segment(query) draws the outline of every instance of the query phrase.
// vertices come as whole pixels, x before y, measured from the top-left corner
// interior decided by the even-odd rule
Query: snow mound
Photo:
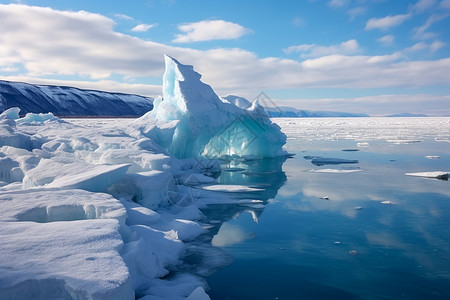
[[[129,276],[128,269],[119,253],[123,245],[122,238],[118,232],[119,224],[118,220],[108,219],[101,220],[97,219],[65,222],[42,223],[26,222],[1,222],[0,242],[0,263],[2,270],[8,270],[0,272],[0,299],[101,299],[108,300],[115,299],[120,300],[135,299]]]
[[[193,70],[192,66],[182,64],[169,56],[165,56],[165,71],[163,79],[163,97],[157,98],[154,102],[154,109],[139,119],[135,121],[140,133],[155,141],[169,152],[179,158],[198,157],[202,156],[210,158],[232,156],[258,158],[282,156],[287,154],[282,148],[286,141],[286,136],[281,132],[280,127],[272,122],[260,104],[256,101],[248,108],[241,108],[228,101],[222,101],[215,93],[211,87],[200,80],[201,75]]]
[[[81,190],[36,189],[31,189],[27,190],[23,190],[4,192],[0,192],[0,205],[2,209],[0,212],[0,221],[28,221],[41,223],[61,221],[68,221],[90,219],[117,219],[121,225],[125,225],[126,214],[126,210],[118,200],[107,194],[101,193],[94,193]]]

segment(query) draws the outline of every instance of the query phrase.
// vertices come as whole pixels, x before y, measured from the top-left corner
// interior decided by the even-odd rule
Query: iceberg
[[[282,156],[287,154],[282,148],[286,141],[286,136],[281,132],[280,127],[272,122],[262,106],[256,100],[249,108],[242,108],[225,99],[219,98],[210,86],[201,81],[201,75],[195,71],[192,66],[182,64],[173,58],[165,55],[165,72],[163,78],[163,96],[154,100],[154,109],[135,121],[141,134],[150,138],[162,146],[171,154],[179,158],[201,157],[214,158],[232,157],[255,158],[262,158]]]

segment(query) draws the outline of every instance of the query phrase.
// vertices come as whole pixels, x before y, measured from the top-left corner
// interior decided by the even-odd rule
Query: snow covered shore
[[[216,96],[211,88],[200,81],[201,74],[167,56],[162,97],[155,101],[155,110],[124,126],[108,123],[101,126],[83,125],[64,121],[50,114],[31,114],[19,119],[19,109],[11,108],[0,115],[0,251],[0,299],[173,299],[209,299],[203,279],[180,268],[188,244],[206,232],[200,224],[203,215],[199,207],[214,203],[238,203],[215,185],[214,175],[221,171],[217,161],[204,158],[228,159],[233,158],[253,159],[286,155],[282,147],[287,139],[277,125],[273,124],[257,102],[247,109],[243,109]],[[233,186],[234,190],[253,192],[258,189]]]

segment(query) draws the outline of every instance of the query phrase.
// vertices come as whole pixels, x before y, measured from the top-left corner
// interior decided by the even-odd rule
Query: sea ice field
[[[444,174],[448,175],[450,167],[450,118],[280,118],[274,120],[287,136],[286,150],[296,155],[273,169],[274,175],[259,174],[262,183],[271,180],[268,189],[253,198],[263,200],[263,206],[234,214],[225,206],[218,208],[210,206],[205,212],[209,218],[217,219],[218,225],[213,235],[212,244],[224,250],[234,261],[207,278],[210,299],[450,299],[450,186]],[[217,181],[229,184],[249,181],[248,176],[234,172],[221,174]],[[246,165],[237,165],[245,170]]]
[[[258,102],[249,105],[218,97],[210,87],[200,81],[201,75],[170,57],[166,57],[166,71],[163,78],[163,97],[156,99],[153,110],[139,119],[60,119],[50,114],[29,114],[21,118],[15,107],[0,114],[0,299],[140,299],[144,300],[271,299],[450,299],[450,191],[448,181],[450,165],[450,118],[377,118],[269,119]]]

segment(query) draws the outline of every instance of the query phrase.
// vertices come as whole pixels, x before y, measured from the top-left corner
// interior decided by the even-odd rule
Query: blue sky
[[[221,97],[230,94],[243,96],[252,101],[262,90],[273,99],[272,104],[315,110],[326,110],[367,113],[376,116],[405,112],[422,113],[434,116],[450,115],[450,0],[325,0],[279,1],[181,1],[174,0],[136,1],[0,1],[0,79],[45,84],[56,84],[156,96],[161,93],[161,77],[164,71],[163,54],[169,54],[185,64],[191,64],[215,90]]]

